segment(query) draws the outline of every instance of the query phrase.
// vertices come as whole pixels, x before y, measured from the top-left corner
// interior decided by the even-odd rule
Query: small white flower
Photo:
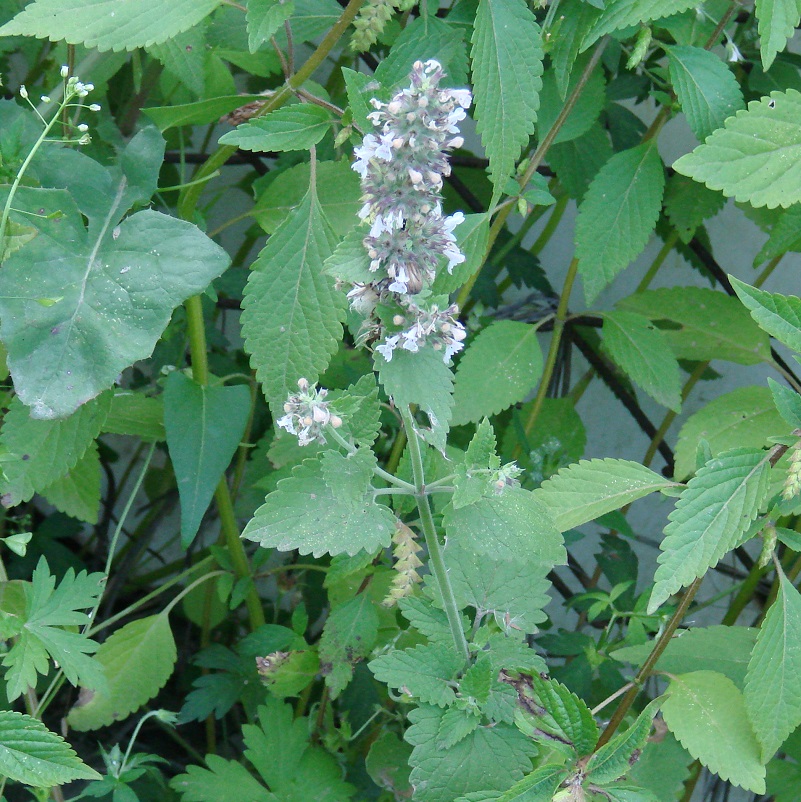
[[[69,74],[69,68],[67,65],[63,65],[60,70],[60,74],[62,78],[67,78]]]
[[[101,106],[97,103],[93,103],[88,106],[89,110],[93,112],[97,112],[101,110]]]
[[[81,124],[77,125],[77,130],[82,133],[88,131],[89,126],[86,124]]]
[[[391,361],[392,359],[393,352],[400,339],[398,335],[394,335],[390,337],[387,337],[384,343],[375,347],[375,350],[382,355],[387,362]]]
[[[24,99],[28,99],[29,95],[25,85],[21,85],[19,88],[19,92],[20,96]]]

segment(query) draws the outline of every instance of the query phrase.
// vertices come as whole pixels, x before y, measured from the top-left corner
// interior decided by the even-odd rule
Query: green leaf
[[[319,652],[321,669],[332,698],[336,698],[351,680],[355,664],[370,653],[377,639],[379,620],[373,601],[367,593],[361,593],[343,604],[333,608],[324,626],[319,645]]]
[[[137,393],[122,391],[114,394],[111,400],[111,406],[102,428],[102,432],[121,435],[136,436],[147,442],[157,442],[165,440],[163,399],[159,397],[150,397]]]
[[[708,50],[700,47],[676,46],[667,48],[670,78],[691,129],[701,142],[715,130],[721,127],[726,119],[744,106],[742,92],[736,78],[725,62]]]
[[[696,5],[695,0],[605,0],[605,8],[601,13],[596,22],[584,39],[581,50],[585,50],[604,35],[631,26],[679,13]]]
[[[187,773],[174,778],[170,782],[171,787],[180,794],[183,802],[240,802],[244,799],[254,802],[278,802],[278,798],[258,782],[244,765],[234,761],[230,761],[209,753],[205,758],[208,769],[193,765],[187,766]]]
[[[746,709],[761,747],[761,758],[763,763],[767,762],[790,734],[801,724],[801,595],[782,572],[779,572],[779,591],[775,601],[768,611],[758,635],[749,666],[744,692]]]
[[[135,3],[125,0],[34,0],[10,21],[0,28],[0,36],[31,36],[81,45],[103,51],[133,50],[166,41],[200,22],[220,4],[221,0],[174,0],[166,8],[162,0],[139,0]]]
[[[781,206],[785,208],[801,201],[801,187],[795,179],[796,168],[801,161],[801,92],[789,88],[786,92],[775,91],[759,100],[750,102],[745,110],[740,110],[692,152],[681,157],[673,166],[676,171],[705,184],[711,189],[722,191],[724,195],[757,207],[766,206],[771,209]]]
[[[581,200],[585,195],[594,178],[613,155],[608,132],[599,124],[594,124],[587,133],[577,139],[555,145],[548,152],[548,161],[560,181],[572,199]]]
[[[562,18],[559,24],[558,35],[551,40],[550,56],[561,99],[565,100],[568,93],[569,79],[582,71],[574,66],[583,40],[599,15],[598,10],[584,0],[563,0],[560,4]]]
[[[104,580],[103,574],[82,571],[76,575],[70,567],[57,587],[55,577],[51,575],[46,560],[42,557],[33,573],[32,582],[25,585],[25,604],[24,623],[16,640],[2,660],[2,665],[8,669],[5,676],[7,697],[11,702],[36,685],[37,674],[46,674],[51,670],[53,660],[58,663],[68,681],[74,685],[81,684],[96,689],[102,689],[105,681],[100,663],[89,656],[99,648],[97,643],[79,632],[67,628],[86,626],[90,618],[83,610],[93,607],[102,591]]]
[[[653,724],[653,720],[661,704],[661,700],[657,699],[648,704],[635,721],[627,730],[615,736],[592,755],[586,766],[587,779],[594,784],[603,784],[612,782],[627,774],[646,744]]]
[[[455,509],[451,503],[445,509],[443,521],[449,537],[458,538],[463,545],[482,555],[487,555],[503,560],[533,560],[551,566],[564,562],[565,556],[561,535],[545,506],[531,491],[513,487],[506,487],[497,495],[484,497],[472,504]]]
[[[185,550],[193,542],[217,486],[238,447],[243,436],[250,412],[250,389],[245,385],[223,386],[202,386],[181,372],[175,371],[166,380],[164,392],[164,418],[168,448],[176,479],[181,505],[181,545]]]
[[[68,418],[59,420],[39,420],[30,417],[28,408],[16,397],[11,401],[0,431],[0,441],[4,454],[2,465],[4,475],[0,477],[1,500],[4,506],[14,506],[31,498],[35,492],[41,491],[73,469],[99,433],[110,408],[111,394],[107,393],[84,404]]]
[[[395,518],[388,508],[375,502],[371,488],[372,469],[376,461],[371,451],[363,449],[348,458],[335,451],[324,452],[318,460],[308,460],[294,469],[291,477],[281,480],[275,492],[269,494],[246,527],[243,536],[265,547],[274,547],[286,551],[297,549],[303,554],[313,553],[316,558],[326,553],[333,555],[344,553],[352,555],[363,549],[372,552],[388,546],[395,528]]]
[[[148,52],[163,64],[166,72],[176,78],[195,95],[201,97],[205,94],[207,69],[209,58],[209,50],[206,45],[205,26],[198,25],[193,28],[178,35],[161,44],[154,45],[148,48]]]
[[[391,361],[387,362],[381,354],[375,353],[374,358],[380,381],[385,391],[400,409],[415,403],[427,415],[430,428],[419,427],[418,431],[423,438],[440,451],[444,451],[452,412],[453,375],[449,366],[443,361],[442,353],[427,346],[414,353],[399,349],[394,352]]]
[[[675,484],[646,467],[633,461],[606,458],[602,459],[584,460],[564,468],[541,485],[533,494],[546,508],[560,531],[568,531],[659,490],[670,487]]]
[[[282,108],[238,126],[236,130],[223,135],[218,144],[236,146],[242,150],[264,152],[306,150],[318,143],[329,130],[332,118],[327,110],[316,104],[297,104]]]
[[[39,233],[36,228],[19,223],[13,220],[8,219],[3,244],[3,249],[0,253],[0,263],[4,263],[14,252],[18,250],[26,243],[33,239]]]
[[[430,601],[419,596],[409,596],[400,600],[398,606],[402,614],[415,629],[431,641],[443,644],[452,644],[453,637],[445,611],[434,606]],[[469,628],[465,625],[465,629]]]
[[[728,678],[711,671],[698,671],[671,678],[667,696],[662,705],[662,712],[665,722],[684,748],[710,770],[731,783],[761,795],[765,790],[765,769],[760,758],[760,749],[748,719],[742,694]]]
[[[164,612],[132,621],[117,630],[101,645],[96,657],[104,668],[108,683],[107,689],[88,693],[84,690],[78,702],[71,710],[67,719],[71,728],[82,731],[98,729],[126,718],[155,696],[173,673],[177,657],[177,652],[167,613]]]
[[[500,478],[500,460],[496,454],[496,441],[493,429],[486,417],[478,426],[465,454],[464,462],[456,467],[452,503],[455,509],[477,502],[483,497],[495,493],[498,489],[496,482],[500,480],[502,485],[506,482]]]
[[[313,681],[320,671],[320,664],[317,652],[310,650],[297,650],[286,652],[277,652],[266,656],[263,663],[259,667],[260,680],[269,690],[271,695],[281,699],[287,697],[299,695]]]
[[[412,750],[410,746],[400,740],[394,732],[384,730],[372,744],[369,752],[365,761],[366,768],[371,778],[379,786],[395,794],[395,799],[411,797],[412,789],[408,781],[409,773],[408,760]]]
[[[726,200],[722,193],[713,191],[685,176],[675,173],[667,181],[664,199],[665,213],[684,244],[689,243],[697,230],[704,221],[715,216],[724,207]]]
[[[266,100],[264,95],[254,94],[220,96],[191,103],[170,106],[158,106],[145,108],[141,110],[162,132],[171,128],[186,125],[194,125],[215,123],[223,116],[247,104],[257,102],[262,103]]]
[[[477,128],[489,159],[491,177],[497,194],[513,171],[515,162],[535,129],[543,74],[541,32],[533,14],[523,0],[480,0],[475,20],[471,53]]]
[[[591,303],[605,286],[640,254],[647,244],[660,213],[664,184],[664,173],[661,159],[653,142],[647,142],[634,148],[615,154],[599,171],[593,180],[580,206],[576,226],[576,255],[579,259],[579,271],[583,278],[587,302]]]
[[[778,220],[772,225],[768,239],[754,258],[754,268],[788,252],[798,252],[801,248],[801,205],[793,205],[779,215]]]
[[[801,428],[801,396],[793,390],[780,384],[769,377],[768,382],[777,409],[786,423],[794,429]]]
[[[688,483],[669,519],[664,538],[660,546],[659,567],[655,574],[655,584],[647,607],[650,615],[674,593],[690,584],[712,567],[729,551],[736,546],[756,516],[769,488],[770,465],[766,453],[755,449],[740,448],[727,451],[707,462]]]
[[[681,674],[701,670],[713,670],[723,674],[733,681],[738,688],[743,688],[746,672],[758,631],[754,628],[738,626],[694,627],[671,639],[655,667],[657,671]],[[639,645],[617,649],[610,654],[614,659],[629,662],[638,666],[644,662],[652,651],[654,643],[649,641]]]
[[[750,286],[733,277],[729,277],[738,297],[750,312],[753,318],[763,330],[797,352],[801,352],[801,299],[795,296],[770,293]]]
[[[554,765],[546,765],[536,769],[514,785],[504,793],[497,797],[496,802],[551,802],[556,791],[562,781],[566,778],[567,774],[564,766]]]
[[[479,726],[481,719],[478,714],[468,709],[454,707],[447,708],[440,722],[437,745],[441,749],[449,749],[469,735]]]
[[[689,768],[692,758],[668,731],[662,741],[649,741],[644,748],[639,759],[628,772],[629,779],[652,792],[660,802],[674,802],[681,797],[684,789],[684,783],[690,773]]]
[[[761,40],[760,47],[762,64],[765,71],[769,70],[777,54],[785,48],[788,39],[793,36],[801,18],[801,2],[797,0],[755,0],[755,11],[758,22],[758,31]]]
[[[666,338],[646,317],[630,312],[615,311],[603,313],[603,345],[614,362],[637,384],[659,403],[676,412],[681,409],[681,381],[678,363]]]
[[[270,238],[254,264],[243,296],[242,329],[245,345],[274,415],[281,415],[288,394],[295,389],[297,380],[303,376],[313,385],[327,366],[341,339],[345,296],[334,288],[332,279],[323,273],[323,262],[333,251],[335,238],[311,185],[301,203]]]
[[[720,359],[746,365],[751,365],[771,360],[769,338],[754,322],[736,298],[708,288],[683,286],[648,290],[631,295],[617,303],[617,307],[647,317],[658,325],[662,324],[661,332],[677,358],[698,361]]]
[[[39,719],[13,711],[0,711],[0,773],[8,779],[34,787],[47,788],[68,783],[78,779],[97,780],[102,777],[94,770],[84,764],[64,739],[47,729]]]
[[[511,320],[493,321],[470,342],[459,364],[455,379],[453,425],[479,421],[483,417],[495,414],[524,399],[540,378],[543,364],[536,326]]]
[[[256,53],[263,43],[268,42],[283,24],[295,11],[293,0],[249,0],[247,7],[246,18],[248,33],[248,48],[251,53]]]
[[[410,779],[419,802],[451,802],[466,793],[480,791],[504,791],[522,778],[524,773],[530,770],[534,745],[515,728],[504,724],[498,724],[492,727],[480,727],[449,749],[440,749],[437,744],[440,724],[445,711],[429,706],[422,706],[408,712],[411,725],[405,734],[405,739],[414,747],[410,761],[412,768]]]
[[[98,523],[101,491],[101,467],[96,443],[92,443],[73,468],[64,475],[40,491],[50,504],[60,511],[78,520],[94,525]]]
[[[766,387],[753,386],[740,388],[715,399],[687,419],[680,431],[676,448],[675,475],[677,480],[684,480],[695,471],[697,446],[702,439],[707,442],[713,456],[737,446],[759,448],[766,444],[769,437],[787,433],[787,426],[777,411],[770,390]]]

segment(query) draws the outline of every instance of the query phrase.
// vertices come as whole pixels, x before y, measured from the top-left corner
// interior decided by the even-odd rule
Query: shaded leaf
[[[318,143],[329,130],[332,118],[327,110],[317,105],[306,103],[290,105],[238,126],[236,130],[223,135],[218,142],[222,145],[233,145],[243,150],[263,152],[306,150]]]

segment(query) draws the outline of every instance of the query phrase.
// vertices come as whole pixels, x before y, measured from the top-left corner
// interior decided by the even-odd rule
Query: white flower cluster
[[[328,410],[328,402],[324,400],[328,391],[323,388],[318,389],[311,387],[307,379],[302,378],[298,380],[299,392],[290,396],[283,407],[286,414],[277,421],[277,426],[298,437],[299,446],[304,446],[316,441],[322,444],[326,442],[323,432],[323,427],[329,424],[334,428],[339,428],[342,424],[342,419]]]
[[[468,89],[440,89],[439,83],[444,74],[440,63],[431,61],[414,63],[410,78],[410,86],[397,92],[388,103],[372,100],[375,111],[368,116],[378,132],[366,134],[361,146],[356,148],[353,169],[360,174],[364,204],[358,215],[371,226],[363,242],[370,259],[370,270],[377,275],[375,281],[355,285],[348,295],[353,308],[369,317],[379,304],[395,303],[401,307],[404,323],[411,317],[411,324],[402,331],[392,332],[377,349],[389,361],[396,346],[415,352],[432,336],[447,360],[462,347],[464,329],[455,318],[455,306],[441,312],[436,305],[427,310],[416,296],[431,286],[440,260],[446,259],[448,272],[465,260],[456,242],[453,229],[465,219],[461,212],[443,217],[441,202],[442,179],[450,174],[447,152],[464,144],[457,125],[465,118],[472,99]]]

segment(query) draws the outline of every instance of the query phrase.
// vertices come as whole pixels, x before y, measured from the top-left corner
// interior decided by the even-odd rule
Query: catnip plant
[[[174,802],[350,802],[711,802],[724,799],[795,802],[801,782],[801,375],[801,304],[794,271],[801,247],[801,97],[796,32],[801,12],[791,0],[460,0],[450,3],[375,0],[105,1],[0,3],[0,382],[0,679],[0,797]]]

